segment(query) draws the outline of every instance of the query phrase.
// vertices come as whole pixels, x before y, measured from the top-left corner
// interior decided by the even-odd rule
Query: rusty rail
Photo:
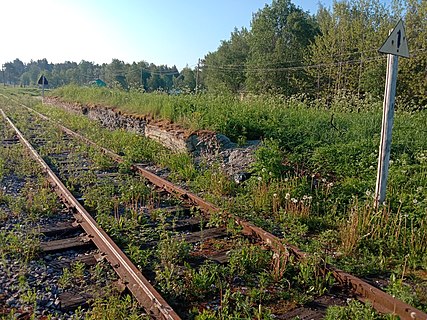
[[[399,316],[403,320],[421,319],[426,320],[427,318],[427,314],[413,307],[375,287],[356,277],[332,266],[328,265],[326,270],[330,271],[340,284],[350,288],[359,295],[359,299],[365,302],[369,302],[376,310],[382,313],[388,313]]]
[[[383,291],[367,283],[361,279],[345,272],[331,265],[327,265],[325,271],[330,272],[340,284],[350,288],[359,295],[361,300],[370,302],[372,306],[379,312],[397,315],[403,320],[407,320],[420,319],[427,320],[427,314],[397,299]],[[252,224],[237,217],[233,217],[237,224],[243,228],[243,232],[254,235],[260,238],[273,248],[274,251],[282,254],[289,251],[299,259],[305,258],[306,254],[301,251],[296,247],[288,244],[284,246],[279,238],[268,232]],[[179,194],[182,198],[190,200],[201,208],[210,212],[219,212],[220,209],[196,195],[185,190],[158,176],[138,166],[134,166],[138,171],[152,183],[169,191]]]
[[[135,266],[107,234],[98,226],[96,222],[59,179],[19,130],[7,116],[1,108],[1,113],[4,118],[15,131],[21,141],[30,151],[33,158],[40,163],[44,170],[47,174],[49,179],[55,187],[55,190],[61,198],[65,200],[75,211],[75,216],[77,221],[109,262],[113,267],[116,272],[137,300],[145,309],[150,314],[160,319],[176,320],[181,319],[176,313]]]
[[[414,319],[427,320],[427,314],[397,299],[383,291],[367,283],[361,279],[345,272],[331,265],[326,265],[325,271],[330,272],[339,283],[353,290],[358,296],[360,300],[368,302],[378,311],[382,313],[387,313],[399,316],[403,320],[410,320]],[[220,212],[221,210],[211,203],[206,201],[200,197],[146,170],[138,165],[132,165],[132,169],[137,171],[153,184],[188,201],[193,203],[207,213]],[[286,256],[290,253],[300,259],[306,258],[306,254],[293,245],[288,244],[284,245],[281,239],[248,222],[229,214],[228,216],[234,219],[237,224],[243,228],[243,232],[260,238],[270,245],[275,252]],[[124,162],[123,158],[111,151],[99,145],[85,137],[55,122],[63,131],[70,135],[82,140],[91,145],[101,150],[119,163]],[[51,121],[53,120],[24,105],[23,106],[47,120]]]

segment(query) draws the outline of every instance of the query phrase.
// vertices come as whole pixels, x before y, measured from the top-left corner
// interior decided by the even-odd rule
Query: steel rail
[[[343,271],[331,265],[326,265],[324,272],[330,272],[339,283],[351,289],[357,294],[359,299],[365,302],[369,302],[377,311],[399,316],[403,320],[410,320],[414,319],[427,320],[427,314],[408,304],[369,284],[357,277]],[[180,187],[175,185],[169,181],[158,176],[138,165],[134,164],[131,168],[137,171],[152,183],[157,186],[177,195],[184,199],[193,203],[206,212],[211,213],[222,211],[213,204],[190,192]],[[262,239],[278,253],[286,257],[290,253],[300,259],[304,259],[307,254],[290,244],[283,244],[281,239],[249,222],[243,220],[230,214],[226,214],[230,217],[234,219],[236,223],[242,227],[244,233],[253,235]],[[82,140],[106,153],[118,162],[124,162],[122,157],[75,132],[54,121],[64,132]],[[23,106],[41,116],[48,121],[52,121],[51,119],[33,109],[23,105]]]
[[[378,311],[382,313],[387,313],[399,316],[400,319],[405,320],[419,319],[426,320],[427,318],[427,314],[408,304],[367,283],[361,279],[345,272],[331,265],[327,265],[326,269],[332,273],[335,278],[340,284],[348,287],[358,294],[358,298],[364,302],[368,302]]]
[[[77,221],[113,267],[116,272],[137,300],[145,309],[150,314],[160,319],[176,320],[181,319],[176,313],[129,259],[107,234],[100,228],[96,222],[86,210],[71,193],[60,180],[32,146],[25,138],[20,131],[7,116],[1,108],[0,111],[3,117],[15,131],[20,140],[30,151],[33,158],[42,166],[48,177],[55,187],[55,191],[76,211],[75,216]]]
[[[397,315],[403,320],[407,320],[418,319],[427,320],[427,314],[410,305],[367,283],[361,279],[345,272],[331,265],[326,265],[325,271],[331,273],[340,284],[350,288],[359,296],[361,300],[370,302],[373,308],[382,313],[387,313]],[[275,252],[281,254],[290,252],[299,259],[305,258],[306,254],[294,246],[289,244],[283,245],[281,239],[249,222],[243,220],[235,216],[229,215],[242,227],[244,232],[258,237],[264,240],[267,244],[271,246]],[[185,199],[189,199],[201,208],[210,212],[220,212],[221,210],[214,205],[204,200],[198,196],[172,184],[172,183],[136,165],[134,167],[145,177],[153,183],[160,187],[178,194]]]

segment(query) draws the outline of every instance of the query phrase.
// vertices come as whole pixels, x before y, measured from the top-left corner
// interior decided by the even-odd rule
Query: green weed
[[[141,310],[136,301],[131,298],[128,294],[121,298],[117,293],[111,292],[103,296],[95,299],[92,304],[92,308],[86,313],[85,318],[87,320],[136,320],[149,319],[149,316],[145,314],[144,310]]]
[[[337,320],[335,319],[342,320],[350,319],[361,320],[369,320],[396,319],[398,318],[390,315],[381,315],[376,312],[372,307],[367,304],[364,304],[355,300],[351,300],[348,306],[344,307],[336,306],[329,307],[327,310],[327,313],[325,317],[326,320]]]
[[[24,229],[24,226],[18,225],[14,229],[10,230],[4,230],[0,231],[0,256],[8,256],[24,263],[25,264],[35,257],[38,252],[40,244],[39,235],[34,232],[29,232]]]
[[[72,273],[69,268],[63,268],[63,272],[61,276],[58,280],[58,284],[61,288],[65,289],[71,287],[73,284],[73,278]]]

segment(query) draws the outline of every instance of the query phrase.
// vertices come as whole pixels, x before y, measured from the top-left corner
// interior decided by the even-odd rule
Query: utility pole
[[[3,63],[2,68],[3,78],[4,88],[6,85],[5,76],[5,72],[4,67],[5,67]]]
[[[200,63],[200,59],[199,57],[196,71],[196,86],[195,91],[196,95],[198,93],[199,79],[199,73]]]

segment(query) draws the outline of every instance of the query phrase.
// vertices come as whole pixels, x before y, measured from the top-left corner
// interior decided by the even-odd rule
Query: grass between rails
[[[27,313],[25,317],[32,319],[44,318],[49,319],[59,316],[54,309],[44,310],[45,302],[40,290],[48,292],[48,287],[41,288],[38,282],[30,281],[32,274],[30,265],[34,266],[34,262],[44,266],[45,261],[39,257],[39,247],[41,235],[33,228],[60,212],[62,206],[47,180],[41,168],[28,154],[20,143],[8,145],[0,145],[0,208],[0,268],[2,272],[17,278],[19,283],[11,280],[9,286],[1,288],[1,299],[5,297],[4,293],[17,292],[22,309],[9,308],[1,303],[0,314],[0,319],[14,319],[22,316],[23,309]],[[64,289],[85,287],[87,291],[94,290],[90,310],[78,308],[69,319],[145,319],[141,310],[130,296],[119,296],[110,283],[117,278],[111,276],[112,269],[104,263],[99,263],[92,267],[88,268],[82,263],[76,262],[70,269],[64,268],[63,273],[58,282],[59,288]],[[14,132],[1,118],[0,125],[0,134],[1,140],[15,138]],[[0,97],[0,108],[8,108],[9,102]],[[103,288],[103,295],[99,294],[99,287]],[[48,137],[53,132],[45,132]],[[51,286],[56,286],[55,282],[51,282]],[[39,311],[43,309],[43,317]]]
[[[208,114],[224,127],[236,129],[233,138],[243,140],[260,130],[266,139],[257,154],[257,161],[253,169],[254,176],[242,186],[238,187],[222,176],[219,168],[198,171],[186,156],[182,156],[187,165],[178,166],[182,161],[170,161],[177,164],[170,169],[176,173],[176,178],[187,180],[194,190],[203,192],[213,200],[239,215],[247,218],[309,251],[314,253],[321,259],[339,264],[343,268],[361,275],[383,274],[412,283],[413,295],[405,296],[408,286],[405,282],[391,281],[390,292],[399,292],[416,306],[425,309],[425,274],[427,267],[426,255],[427,177],[427,142],[425,138],[426,113],[397,113],[394,130],[387,203],[378,210],[373,210],[372,201],[380,126],[380,112],[359,101],[360,113],[346,111],[350,104],[337,99],[336,104],[329,110],[313,108],[296,100],[285,101],[272,98],[251,106],[258,110],[237,120],[235,114],[243,113],[248,101],[237,111],[239,102],[231,98],[181,97],[144,95],[144,99],[163,100],[169,103],[188,103],[187,109],[196,108],[198,101],[203,100],[207,105],[210,98],[214,103],[205,109],[223,111],[225,115]],[[160,157],[148,155],[158,148],[143,150],[126,143],[129,160],[137,161],[145,157],[158,162]],[[114,136],[117,149],[123,150],[122,144],[128,141],[128,134],[120,132]],[[62,112],[45,106],[37,106],[42,110],[58,115]],[[264,124],[248,134],[243,132],[252,126],[246,123]],[[105,93],[125,99],[127,94],[119,92]],[[168,153],[162,151],[163,165],[168,165]],[[75,88],[77,94],[85,95],[85,91]],[[245,123],[245,130],[238,128],[239,123]],[[95,128],[93,137],[103,130]],[[103,143],[112,143],[110,135]],[[74,122],[83,121],[78,116]],[[103,103],[113,105],[112,100]],[[227,201],[222,201],[224,196],[228,197]]]

